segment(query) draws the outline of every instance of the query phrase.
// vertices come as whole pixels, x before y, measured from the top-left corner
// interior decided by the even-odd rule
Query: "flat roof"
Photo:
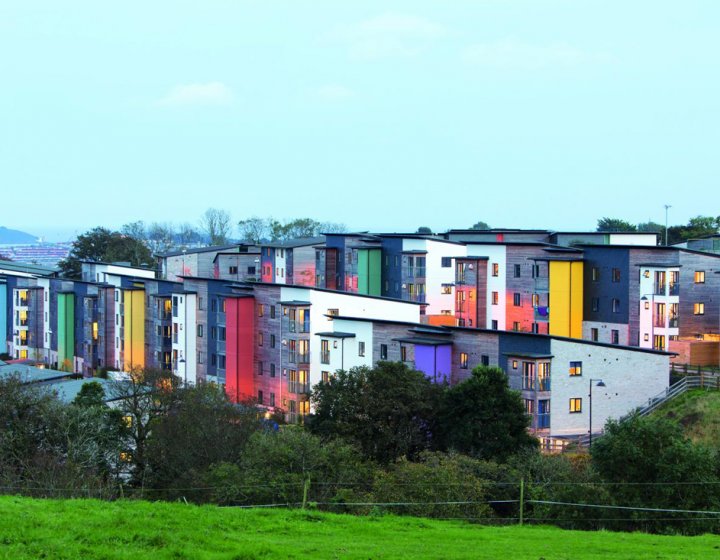
[[[22,272],[30,274],[36,274],[46,276],[58,273],[60,269],[41,266],[29,263],[25,263],[16,261],[12,261],[0,260],[0,270],[8,270],[16,272]]]
[[[430,338],[422,337],[402,337],[393,339],[393,340],[398,342],[418,345],[431,346],[444,346],[453,345],[453,340],[439,340]]]
[[[179,256],[189,254],[199,254],[209,252],[218,252],[228,250],[234,248],[239,248],[242,246],[252,247],[256,245],[240,242],[238,243],[193,248],[189,248],[185,250],[177,250],[160,253],[156,253],[155,256],[160,257],[166,257]]]
[[[320,244],[325,242],[325,234],[320,236],[311,237],[288,239],[290,240],[263,243],[259,244],[259,247],[282,248],[295,248]]]
[[[538,353],[516,352],[507,352],[502,354],[511,357],[525,358],[530,359],[544,359],[553,358],[554,355],[546,353]]]
[[[336,331],[331,332],[327,331],[329,332],[324,332],[316,333],[316,336],[331,338],[342,338],[340,339],[348,338],[352,338],[357,337],[355,333]]]

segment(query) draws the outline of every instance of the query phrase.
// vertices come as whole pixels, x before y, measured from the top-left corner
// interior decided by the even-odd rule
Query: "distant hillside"
[[[679,423],[683,428],[687,437],[697,442],[716,447],[720,444],[720,390],[714,389],[695,389],[687,392],[661,406],[653,414],[673,420]]]
[[[9,229],[5,227],[0,226],[0,245],[25,244],[37,243],[37,237],[22,231]]]

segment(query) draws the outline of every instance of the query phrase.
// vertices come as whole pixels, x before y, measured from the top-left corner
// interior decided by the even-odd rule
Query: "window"
[[[211,301],[211,312],[217,312],[217,299],[215,298],[214,297]]]
[[[380,359],[383,360],[387,360],[387,352],[388,348],[386,344],[381,344],[380,347]]]
[[[600,275],[600,271],[598,267],[592,267],[591,272],[591,279],[594,283],[595,282],[599,281]]]
[[[516,293],[513,294],[513,305],[517,307],[521,306],[521,294],[516,292]]]
[[[217,327],[211,327],[211,338],[212,340],[216,340],[217,338]]]
[[[339,309],[335,308],[333,309],[329,309],[327,310],[328,320],[331,321],[334,319],[332,318],[339,315]]]
[[[491,321],[491,329],[494,330],[498,330],[498,321],[494,319],[492,320]]]
[[[261,361],[258,362],[257,374],[260,376],[262,376],[264,371],[264,363]]]
[[[611,343],[614,344],[618,345],[619,343],[619,330],[613,329],[611,331]]]
[[[406,362],[404,361],[408,361],[407,358],[407,347],[403,345],[400,346],[401,361]]]
[[[198,352],[197,355],[198,364],[203,364],[204,362],[203,352]]]
[[[655,335],[653,338],[653,347],[655,350],[659,350],[661,351],[665,350],[665,336],[663,335]]]
[[[452,284],[442,284],[441,289],[441,293],[444,294],[451,294],[452,292]]]
[[[591,300],[591,309],[594,313],[595,312],[599,311],[599,297],[593,297]]]
[[[270,346],[271,348],[275,348],[276,346],[276,336],[273,334],[271,334],[270,337]]]
[[[451,267],[452,265],[452,257],[441,257],[441,267],[446,268]]]
[[[271,391],[270,396],[269,404],[271,407],[275,407],[275,393],[272,393]]]
[[[460,354],[460,368],[463,369],[468,369],[468,354],[464,352],[463,352],[461,353]]]
[[[569,364],[569,375],[572,376],[581,376],[582,374],[582,362],[580,361],[571,361]]]
[[[619,268],[613,268],[612,271],[612,282],[616,283],[621,281],[621,272]]]
[[[521,277],[521,265],[519,264],[515,264],[514,267],[514,277],[517,278]]]
[[[236,266],[229,266],[229,274],[234,275],[238,273],[238,267]]]
[[[359,342],[358,343],[358,356],[363,357],[365,356],[365,342],[361,341]]]
[[[257,313],[258,317],[263,317],[264,315],[264,304],[258,304],[257,309]]]
[[[224,341],[226,340],[226,328],[224,327],[219,327],[219,340]]]
[[[262,332],[258,332],[258,346],[262,347],[264,344],[264,333]]]
[[[326,364],[330,363],[329,340],[325,339],[321,339],[321,363]]]
[[[275,305],[271,305],[270,308],[270,318],[275,318],[276,316],[276,307]]]
[[[616,298],[612,298],[612,312],[615,313],[619,313],[620,309],[620,300]]]
[[[531,325],[531,332],[537,334],[539,333],[539,326],[537,322],[533,322]]]
[[[271,363],[270,366],[270,377],[272,378],[276,377],[276,367],[274,363]]]
[[[202,324],[198,324],[200,325],[197,325],[197,336],[201,338],[203,337],[204,326]]]
[[[492,263],[492,276],[494,277],[498,277],[499,275],[499,264],[497,263]]]
[[[646,342],[650,341],[649,340],[649,334],[647,333],[645,333],[643,339]]]
[[[486,366],[490,365],[489,364],[489,356],[487,355],[481,355],[481,365]]]
[[[704,310],[704,303],[694,303],[694,315],[704,315],[705,311]]]
[[[591,341],[597,342],[599,338],[599,330],[596,328],[591,328]]]
[[[331,374],[327,371],[322,371],[321,374],[321,382],[324,383],[329,383],[330,375]]]
[[[705,283],[705,271],[695,271],[694,276],[694,283]]]
[[[223,369],[223,371],[226,367],[226,357],[224,354],[220,354],[219,356],[218,354],[218,365],[219,369]]]
[[[572,413],[578,413],[582,412],[582,399],[580,398],[570,398],[569,401],[569,412]]]
[[[499,294],[497,291],[493,291],[492,294],[491,298],[492,300],[492,305],[498,305],[499,298]]]
[[[258,400],[258,404],[263,404],[263,391],[261,390],[259,390],[257,400]]]
[[[217,354],[214,354],[214,352],[211,356],[211,366],[216,366],[217,364]]]
[[[512,363],[512,367],[513,369],[517,369],[518,367],[518,362],[517,360],[513,360]]]

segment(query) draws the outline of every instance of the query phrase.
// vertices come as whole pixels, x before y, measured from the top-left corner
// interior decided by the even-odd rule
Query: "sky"
[[[492,226],[565,230],[592,229],[602,216],[663,223],[667,203],[671,223],[685,223],[692,215],[720,215],[720,55],[720,1],[530,0],[345,1],[327,0],[80,1],[4,0],[0,3],[0,189],[6,210],[0,213],[0,225],[60,240],[100,224],[112,228],[134,220],[196,223],[206,207],[226,208],[235,221],[251,216],[304,217],[344,223],[352,230],[413,231],[421,225],[440,231],[485,221]]]

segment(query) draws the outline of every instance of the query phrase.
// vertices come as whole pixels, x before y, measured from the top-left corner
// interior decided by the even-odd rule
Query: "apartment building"
[[[177,251],[172,251],[158,254],[156,257],[161,278],[170,281],[177,281],[184,276],[189,276],[211,278],[215,273],[215,261],[218,253],[257,253],[258,247],[245,243],[232,244],[185,249]]]
[[[508,375],[510,386],[521,393],[527,413],[532,417],[532,431],[544,440],[574,438],[588,433],[590,426],[589,385],[593,385],[592,418],[593,432],[600,432],[607,419],[621,417],[667,388],[670,353],[648,349],[625,347],[555,336],[454,327],[433,327],[422,323],[384,320],[362,317],[339,316],[334,318],[331,331],[316,334],[329,348],[329,364],[336,368],[341,357],[346,367],[371,366],[380,361],[401,361],[422,372],[433,381],[455,384],[469,377],[474,367],[484,365],[501,367]],[[334,343],[341,339],[345,342],[344,348]]]
[[[316,250],[324,248],[325,236],[310,237],[270,243],[262,243],[261,248],[262,253],[261,262],[261,281],[266,282],[290,285],[298,285],[311,287],[322,284],[324,280],[318,278],[318,274],[324,274],[323,270],[318,271]]]

